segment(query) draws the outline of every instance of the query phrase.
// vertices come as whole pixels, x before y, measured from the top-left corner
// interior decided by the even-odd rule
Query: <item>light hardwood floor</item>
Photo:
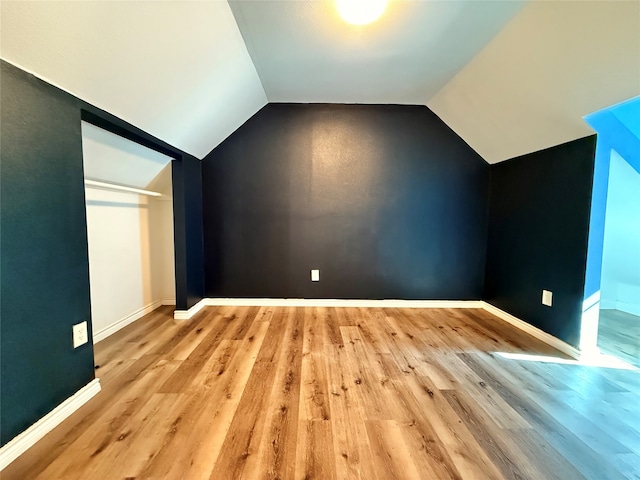
[[[524,479],[640,479],[640,377],[638,372],[504,358],[494,352],[561,355],[481,310],[329,308],[208,307],[190,321],[173,321],[170,309],[163,307],[95,346],[103,391],[4,471],[1,479],[258,479]]]
[[[612,355],[640,368],[640,317],[622,311],[616,310],[600,309],[598,336],[598,346],[603,353]]]

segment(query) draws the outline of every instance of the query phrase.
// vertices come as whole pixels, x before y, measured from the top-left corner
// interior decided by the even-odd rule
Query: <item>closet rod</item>
[[[87,179],[85,179],[85,186],[92,188],[104,189],[138,194],[152,196],[159,197],[163,194],[157,192],[140,189],[113,184]]]

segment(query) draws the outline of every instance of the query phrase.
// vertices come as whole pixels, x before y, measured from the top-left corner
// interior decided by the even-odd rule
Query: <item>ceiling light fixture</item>
[[[347,22],[354,25],[363,25],[368,24],[376,20],[381,16],[385,9],[387,4],[387,0],[336,0],[337,9],[341,17]]]

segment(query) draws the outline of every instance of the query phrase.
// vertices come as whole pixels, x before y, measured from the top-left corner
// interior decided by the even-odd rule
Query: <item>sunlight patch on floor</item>
[[[501,352],[495,352],[495,354],[506,359],[547,363],[565,364],[570,365],[609,368],[640,371],[639,369],[628,363],[613,356],[595,352],[582,355],[579,360],[558,358],[558,357],[528,354]]]

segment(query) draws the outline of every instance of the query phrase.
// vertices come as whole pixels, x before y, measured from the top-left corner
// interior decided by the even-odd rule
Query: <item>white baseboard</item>
[[[410,300],[388,299],[377,300],[365,299],[330,299],[276,298],[206,298],[207,306],[270,306],[293,307],[350,307],[373,308],[481,308],[481,301],[424,300]]]
[[[640,305],[625,302],[617,301],[615,304],[615,309],[632,315],[640,316]]]
[[[99,379],[96,378],[35,423],[26,430],[18,435],[6,444],[0,450],[0,472],[58,425],[86,403],[101,390]]]
[[[616,303],[618,303],[614,300],[600,299],[600,303],[599,308],[602,309],[616,309]]]
[[[399,300],[389,299],[379,300],[357,299],[313,299],[291,298],[204,298],[188,310],[175,310],[174,319],[183,320],[189,319],[205,306],[266,306],[289,307],[350,307],[373,308],[482,308],[482,302],[474,300],[470,301],[435,300]]]
[[[628,303],[608,300],[609,301],[601,301],[599,307],[600,310],[616,310],[633,315],[640,316],[640,306]]]
[[[482,308],[488,312],[518,328],[526,333],[551,346],[575,359],[580,359],[581,355],[581,351],[556,337],[498,308],[488,303],[483,301]]]
[[[373,308],[481,308],[506,321],[512,325],[573,358],[580,359],[580,350],[526,322],[486,302],[473,300],[469,301],[435,300],[405,300],[389,299],[379,300],[357,299],[325,299],[267,298],[204,298],[188,310],[176,310],[173,317],[178,320],[186,320],[191,318],[205,306],[267,306],[290,307],[350,307]]]
[[[200,301],[187,310],[174,310],[174,319],[179,320],[187,320],[193,317],[197,313],[205,306],[207,305],[207,298],[199,300]]]
[[[167,299],[163,300],[159,300],[137,310],[131,314],[102,329],[99,331],[93,333],[93,343],[95,344],[101,341],[137,320],[147,314],[153,311],[163,305],[175,305],[175,300]]]

